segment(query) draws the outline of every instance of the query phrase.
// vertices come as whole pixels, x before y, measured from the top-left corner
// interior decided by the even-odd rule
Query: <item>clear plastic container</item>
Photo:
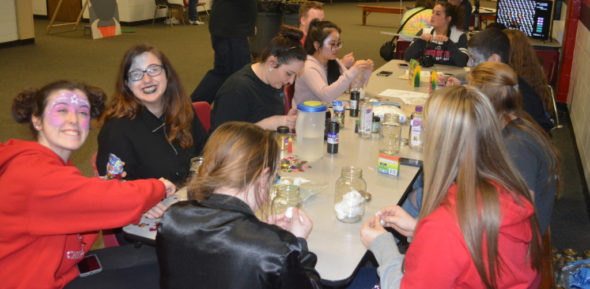
[[[296,130],[297,150],[296,154],[303,160],[310,162],[320,159],[323,155],[325,151],[324,146],[324,137],[326,114],[326,107],[321,101],[306,101],[297,105],[298,111],[298,115],[296,123]]]
[[[359,119],[360,117],[360,123],[359,132],[362,138],[371,138],[373,118],[373,106],[371,102],[367,101],[366,101],[361,104]]]
[[[342,168],[340,177],[336,182],[335,191],[334,210],[338,220],[347,223],[355,223],[361,220],[365,211],[366,182],[362,177],[362,169],[352,166]]]
[[[423,129],[423,125],[422,127],[423,119],[422,110],[422,106],[416,106],[415,111],[412,115],[410,123],[409,144],[411,148],[418,151],[422,151],[423,143],[422,144],[423,135],[422,137]]]
[[[395,117],[391,114],[387,114],[384,116],[384,120],[381,126],[381,133],[379,145],[379,152],[389,155],[394,155],[398,153],[400,149],[401,141],[401,128],[396,115]]]

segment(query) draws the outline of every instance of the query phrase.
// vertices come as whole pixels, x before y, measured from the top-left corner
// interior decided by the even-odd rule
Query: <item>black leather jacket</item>
[[[321,288],[319,274],[313,269],[317,260],[316,255],[308,251],[306,241],[278,227],[260,221],[243,201],[230,196],[213,194],[209,199],[200,203],[196,201],[179,202],[170,207],[164,215],[156,237],[157,251],[161,273],[161,288],[184,288],[247,289],[270,288]]]

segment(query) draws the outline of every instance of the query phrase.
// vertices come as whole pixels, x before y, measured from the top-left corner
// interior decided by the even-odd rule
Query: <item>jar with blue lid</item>
[[[296,131],[297,151],[295,152],[300,158],[300,159],[312,162],[321,158],[325,151],[324,147],[325,113],[327,109],[326,105],[319,101],[306,101],[297,105],[298,115],[296,123]]]

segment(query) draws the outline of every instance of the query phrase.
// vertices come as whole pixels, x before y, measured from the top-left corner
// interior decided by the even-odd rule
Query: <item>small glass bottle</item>
[[[338,153],[339,139],[339,125],[337,122],[333,121],[329,123],[328,128],[327,148],[327,152],[331,154],[334,154]]]
[[[350,166],[342,168],[340,177],[336,182],[335,191],[334,210],[338,220],[347,223],[354,223],[360,221],[364,215],[365,209],[366,182],[362,177],[362,169],[354,166]]]
[[[412,115],[410,125],[409,144],[412,149],[420,151],[422,150],[422,122],[423,118],[422,113],[422,106],[416,106],[415,111]]]
[[[373,117],[373,106],[371,102],[367,101],[366,101],[362,103],[360,111],[360,124],[359,131],[362,138],[369,138],[371,137]]]
[[[344,128],[345,116],[345,112],[343,102],[338,100],[336,100],[332,102],[334,113],[332,117],[332,121],[336,121],[338,123],[339,127],[340,128]]]
[[[289,129],[287,126],[279,126],[277,129],[276,138],[282,153],[287,151],[288,147]]]
[[[359,112],[360,92],[358,89],[353,89],[350,94],[350,116],[353,117],[358,117]]]

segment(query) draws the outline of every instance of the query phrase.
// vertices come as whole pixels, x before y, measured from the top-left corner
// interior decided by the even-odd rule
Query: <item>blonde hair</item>
[[[555,175],[559,176],[559,152],[553,145],[547,133],[534,121],[530,115],[523,110],[522,105],[522,97],[518,89],[518,77],[515,71],[507,64],[494,62],[484,62],[473,69],[467,78],[469,84],[477,87],[480,91],[486,95],[493,105],[496,113],[502,121],[506,121],[507,125],[513,126],[533,137],[537,143],[541,146],[543,152],[549,166],[549,178],[545,181],[549,184]],[[560,195],[560,181],[558,176],[557,181],[557,195]],[[516,117],[521,120],[519,123],[510,121],[512,117]]]
[[[279,148],[273,133],[250,123],[240,122],[228,122],[217,128],[207,141],[203,151],[203,162],[197,174],[188,185],[188,194],[190,199],[202,201],[210,197],[217,188],[224,187],[235,189],[244,194],[248,192],[250,187],[254,189],[254,198],[258,208],[264,208],[264,204],[268,201],[268,196],[275,174],[278,169],[279,157]],[[264,177],[266,178],[265,187],[261,187],[256,183]],[[269,171],[265,176],[265,168]]]
[[[498,288],[496,283],[502,262],[498,250],[498,238],[501,220],[499,196],[494,184],[506,189],[518,204],[523,198],[532,204],[531,196],[524,181],[511,162],[504,146],[498,119],[489,100],[475,88],[459,86],[439,90],[430,97],[425,107],[424,186],[424,199],[419,219],[425,218],[443,204],[451,185],[456,184],[456,206],[447,208],[456,213],[460,229],[479,275],[487,288]],[[540,241],[537,217],[534,213],[530,218],[530,224],[533,235],[529,248],[531,258],[531,268],[540,269]],[[484,256],[484,243],[488,253]]]

